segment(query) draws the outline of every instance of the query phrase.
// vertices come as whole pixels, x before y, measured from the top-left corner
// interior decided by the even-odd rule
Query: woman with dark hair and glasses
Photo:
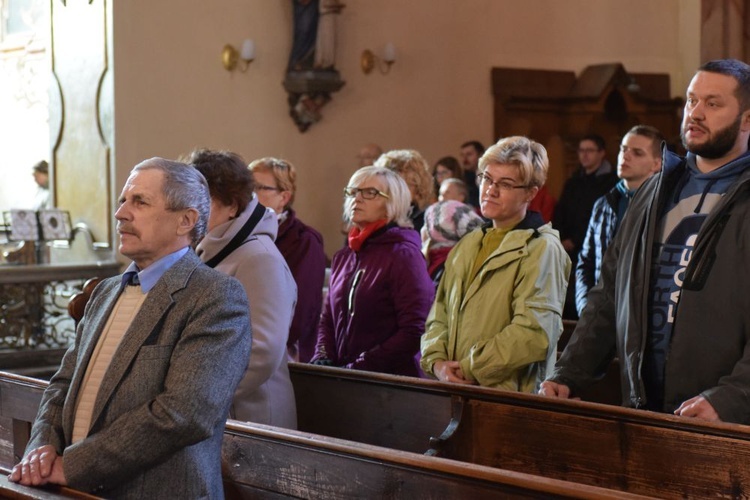
[[[296,403],[288,369],[286,345],[296,300],[296,285],[286,262],[274,244],[278,228],[277,218],[273,211],[263,206],[253,194],[253,177],[240,155],[231,152],[200,149],[191,153],[187,159],[206,178],[211,196],[211,208],[207,233],[196,249],[197,255],[208,265],[236,278],[242,283],[249,301],[252,336],[251,356],[244,376],[237,388],[230,411],[231,418],[282,427],[296,429]]]
[[[345,190],[344,217],[351,226],[347,246],[334,255],[329,288],[318,330],[318,337],[313,363],[403,375],[418,376],[418,367],[415,358],[434,294],[434,287],[427,272],[425,260],[420,250],[420,236],[412,227],[408,214],[411,200],[409,188],[399,174],[386,168],[369,166],[356,171]]]
[[[292,207],[296,192],[296,169],[292,164],[282,159],[268,157],[253,161],[248,167],[253,175],[255,192],[261,204],[272,209],[277,214],[279,226],[275,244],[288,264],[297,285],[297,302],[289,334],[287,346],[290,358],[305,363],[309,362],[313,355],[316,342],[316,332],[321,312],[325,271],[327,261],[321,234],[301,221]]]
[[[545,181],[548,168],[547,152],[542,145],[523,137],[507,137],[488,149],[480,159],[477,180],[479,186],[482,215],[491,221],[491,225],[465,235],[449,254],[421,345],[423,371],[443,381],[464,384],[476,384],[516,391],[533,392],[554,366],[557,342],[562,330],[562,311],[571,263],[559,239],[558,233],[535,212],[527,211],[529,204]]]

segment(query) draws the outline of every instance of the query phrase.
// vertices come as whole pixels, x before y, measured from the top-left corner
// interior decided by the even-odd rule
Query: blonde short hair
[[[542,187],[546,181],[549,164],[548,156],[545,148],[541,144],[522,136],[512,136],[501,139],[495,144],[489,147],[479,160],[479,169],[482,173],[489,164],[501,164],[514,165],[518,167],[522,184],[531,187]]]
[[[408,186],[402,177],[395,172],[386,168],[378,166],[369,166],[361,168],[354,173],[347,184],[348,187],[358,187],[370,179],[377,178],[383,185],[382,191],[389,196],[386,200],[386,210],[388,221],[396,223],[399,227],[413,227],[409,215],[411,195]],[[350,215],[352,206],[355,198],[346,197],[344,203],[344,221],[350,223]]]
[[[424,209],[432,200],[433,194],[433,186],[434,182],[430,173],[430,166],[420,153],[414,150],[391,150],[381,155],[375,162],[375,166],[384,167],[396,172],[402,176],[409,186],[414,186],[416,195],[414,201],[420,209]]]
[[[290,209],[294,201],[296,192],[296,178],[297,176],[295,167],[289,162],[282,159],[271,157],[266,157],[252,161],[248,167],[251,172],[261,172],[270,173],[274,178],[276,183],[276,187],[282,191],[287,191],[291,193],[289,201],[284,208],[284,210]]]

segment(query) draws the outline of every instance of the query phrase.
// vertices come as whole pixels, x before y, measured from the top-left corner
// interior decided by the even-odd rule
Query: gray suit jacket
[[[121,278],[115,277],[103,281],[94,291],[77,330],[75,343],[70,347],[44,395],[27,450],[51,443],[64,457],[64,472],[70,486],[104,496],[122,498],[221,498],[223,494],[220,460],[223,430],[234,391],[247,366],[251,338],[246,295],[239,281],[203,265],[193,252],[189,252],[165,273],[149,294],[122,340],[103,379],[94,407],[91,430],[84,440],[71,444],[75,405],[82,380],[93,350],[119,295]]]

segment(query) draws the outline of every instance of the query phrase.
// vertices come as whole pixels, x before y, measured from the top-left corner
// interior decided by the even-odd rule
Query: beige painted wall
[[[323,120],[301,135],[288,115],[285,91],[281,85],[291,44],[292,0],[114,0],[113,5],[115,116],[115,190],[119,192],[132,165],[151,156],[175,157],[198,146],[232,149],[249,160],[270,155],[289,159],[299,168],[299,190],[296,207],[302,218],[323,233],[329,257],[344,241],[338,232],[342,198],[340,192],[354,168],[356,151],[365,142],[374,141],[386,148],[416,148],[432,161],[446,154],[456,155],[460,143],[467,139],[492,140],[492,97],[490,87],[490,68],[497,66],[581,70],[589,64],[621,61],[630,72],[669,72],[673,77],[673,93],[680,96],[699,59],[699,0],[517,0],[350,0],[340,17],[337,67],[347,84],[323,110]],[[256,40],[257,56],[248,73],[228,73],[220,66],[220,50],[225,43],[239,45],[246,36]],[[398,59],[389,75],[361,74],[358,57],[364,48],[379,50],[387,40],[397,45]]]

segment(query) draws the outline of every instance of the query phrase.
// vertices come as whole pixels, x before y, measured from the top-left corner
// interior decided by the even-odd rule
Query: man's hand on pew
[[[718,414],[710,403],[702,396],[696,396],[682,403],[674,412],[675,415],[696,418],[712,422],[722,422]]]
[[[550,381],[549,380],[541,383],[539,391],[539,394],[545,396],[558,398],[563,399],[569,399],[580,400],[580,397],[571,398],[571,393],[570,389],[567,385]]]
[[[20,463],[14,466],[8,480],[28,486],[36,486],[51,483],[63,485],[67,484],[64,474],[63,465],[63,457],[56,454],[55,448],[51,445],[46,445],[33,450],[26,455]]]
[[[466,378],[463,373],[460,367],[460,363],[457,361],[436,361],[433,366],[433,371],[438,380],[448,382],[470,385],[474,384],[475,382]]]

